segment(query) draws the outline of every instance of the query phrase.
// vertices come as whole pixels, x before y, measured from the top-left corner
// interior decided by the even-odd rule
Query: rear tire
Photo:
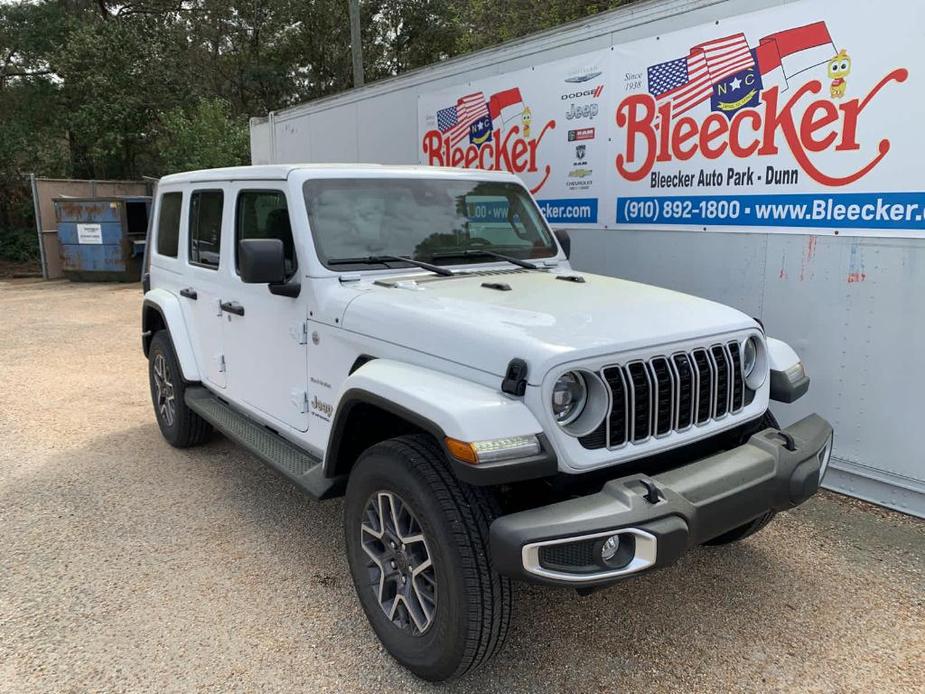
[[[437,442],[428,435],[407,435],[376,444],[363,453],[350,474],[344,508],[348,561],[359,600],[378,638],[397,661],[418,676],[434,682],[455,678],[483,664],[500,650],[508,631],[511,609],[511,581],[493,571],[488,554],[489,525],[499,512],[495,499],[483,489],[462,484],[454,477]]]
[[[772,521],[777,513],[773,511],[768,511],[748,523],[744,524],[708,541],[703,544],[710,545],[724,545],[740,541],[760,531]],[[771,427],[776,429],[780,428],[779,424],[773,414],[768,410],[762,417],[759,424],[758,431]]]
[[[162,329],[153,336],[149,351],[149,380],[153,405],[160,430],[165,439],[174,447],[183,448],[194,446],[205,442],[212,433],[212,426],[188,407],[184,398],[186,385],[168,332]]]

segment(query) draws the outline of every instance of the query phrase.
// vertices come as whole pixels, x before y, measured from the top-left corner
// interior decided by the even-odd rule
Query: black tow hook
[[[793,436],[789,433],[783,430],[775,431],[775,434],[782,438],[784,442],[784,446],[788,451],[793,452],[797,450],[797,447]]]
[[[641,479],[638,481],[646,488],[646,492],[642,497],[651,504],[656,504],[662,497],[656,485],[651,480]]]

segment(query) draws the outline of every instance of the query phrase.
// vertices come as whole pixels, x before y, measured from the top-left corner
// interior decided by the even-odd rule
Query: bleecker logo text
[[[516,173],[538,172],[537,151],[542,140],[548,131],[556,126],[555,120],[549,120],[537,134],[534,129],[534,136],[528,139],[521,136],[521,126],[514,125],[505,130],[499,128],[494,131],[492,139],[480,145],[470,144],[453,146],[450,140],[437,129],[426,132],[422,142],[422,149],[427,158],[428,165],[476,168],[487,170],[504,170]],[[547,163],[543,168],[543,178],[537,185],[531,188],[531,194],[539,191],[549,178],[551,166]]]
[[[810,80],[785,100],[776,86],[762,92],[763,104],[758,107],[741,109],[730,119],[722,113],[712,113],[699,121],[690,116],[674,117],[670,101],[656,107],[655,99],[649,94],[630,95],[620,103],[616,112],[616,125],[626,132],[625,151],[616,157],[616,168],[623,178],[630,181],[640,181],[648,176],[656,162],[686,161],[698,155],[713,161],[728,152],[739,158],[778,155],[780,135],[801,169],[816,182],[829,186],[844,186],[859,180],[874,168],[887,154],[891,146],[889,138],[880,139],[876,155],[858,170],[843,176],[826,174],[811,161],[812,154],[832,149],[836,151],[856,151],[862,149],[858,139],[858,121],[865,108],[891,82],[903,83],[908,77],[908,69],[899,68],[890,72],[864,96],[837,105],[828,99],[816,99],[804,105],[805,97],[821,93],[823,86],[819,80]]]

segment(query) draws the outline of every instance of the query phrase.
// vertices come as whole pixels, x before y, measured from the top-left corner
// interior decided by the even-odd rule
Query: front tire
[[[160,430],[165,439],[174,447],[183,448],[194,446],[206,441],[212,432],[212,426],[188,407],[184,398],[186,385],[168,332],[162,329],[153,336],[149,350],[149,381],[153,405]]]
[[[374,631],[389,653],[401,664],[425,680],[440,681],[458,677],[484,663],[500,650],[508,629],[511,607],[511,582],[493,571],[488,554],[488,530],[499,509],[494,499],[485,490],[460,483],[451,472],[443,453],[433,438],[425,435],[409,435],[378,443],[363,453],[350,475],[344,505],[346,542],[350,569],[360,602]]]

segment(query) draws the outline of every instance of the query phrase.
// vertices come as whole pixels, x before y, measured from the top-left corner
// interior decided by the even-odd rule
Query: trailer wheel
[[[349,478],[344,509],[346,540],[350,570],[362,606],[373,629],[387,650],[398,662],[422,678],[435,682],[458,677],[487,661],[501,648],[507,632],[511,609],[511,581],[493,571],[488,554],[488,526],[499,510],[493,499],[486,491],[460,483],[452,474],[437,443],[427,435],[407,435],[376,444],[362,454]]]

